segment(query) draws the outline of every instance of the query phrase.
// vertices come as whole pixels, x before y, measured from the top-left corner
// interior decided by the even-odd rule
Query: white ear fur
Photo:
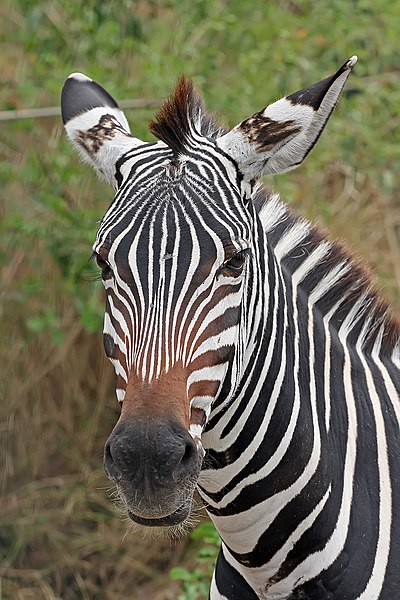
[[[358,59],[354,55],[333,75],[305,89],[290,95],[275,102],[238,125],[217,140],[217,145],[237,162],[239,169],[247,181],[254,180],[265,174],[286,172],[298,166],[314,146],[325,126],[335,106],[347,79]]]
[[[104,89],[91,79],[80,73],[73,73],[66,81],[63,88],[61,99],[62,115],[67,135],[80,154],[83,159],[94,167],[98,173],[114,186],[116,185],[116,163],[121,156],[134,147],[143,143],[140,139],[131,136],[128,123],[124,114],[115,101]]]

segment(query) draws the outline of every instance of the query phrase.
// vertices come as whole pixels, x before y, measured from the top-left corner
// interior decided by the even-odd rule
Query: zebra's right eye
[[[97,252],[95,256],[98,267],[101,269],[103,278],[106,277],[111,274],[112,271],[110,266]]]

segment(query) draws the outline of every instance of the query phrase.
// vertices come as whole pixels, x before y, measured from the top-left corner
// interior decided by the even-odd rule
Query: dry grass
[[[79,326],[70,324],[69,333],[57,351],[48,357],[45,340],[38,341],[18,358],[19,368],[28,374],[18,387],[19,374],[10,372],[9,388],[15,391],[3,434],[6,442],[5,464],[1,468],[3,489],[0,506],[0,546],[4,553],[0,572],[3,598],[28,599],[75,599],[161,598],[165,600],[176,597],[173,584],[168,584],[169,590],[165,592],[165,579],[171,566],[181,563],[186,541],[172,543],[167,540],[156,543],[127,535],[124,521],[110,502],[109,484],[102,469],[102,446],[114,422],[116,413],[109,369],[104,364],[99,336],[89,336],[80,330]]]
[[[332,237],[344,241],[352,254],[362,257],[364,263],[370,266],[371,278],[373,283],[391,305],[395,314],[400,315],[400,180],[398,189],[389,196],[373,182],[369,176],[340,163],[329,164],[324,172],[316,175],[311,181],[305,182],[300,174],[294,177],[296,191],[294,203],[304,214],[314,221],[320,222],[323,227],[327,229]]]
[[[176,593],[172,586],[165,592],[165,571],[182,560],[185,544],[155,544],[150,541],[129,539],[124,533],[124,525],[114,513],[104,490],[99,488],[104,483],[102,474],[95,471],[90,474],[81,473],[79,478],[74,474],[37,480],[23,486],[16,493],[8,495],[6,503],[1,508],[2,535],[8,535],[13,546],[7,562],[2,567],[0,572],[3,578],[3,598],[68,599],[82,598],[89,599],[140,598],[158,597],[167,600],[174,598]]]

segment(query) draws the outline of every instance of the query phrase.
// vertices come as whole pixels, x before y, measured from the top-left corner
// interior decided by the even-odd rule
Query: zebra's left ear
[[[323,130],[335,106],[347,79],[358,59],[354,55],[332,76],[326,78],[310,87],[301,90],[279,100],[239,124],[226,134],[216,140],[217,145],[237,162],[239,169],[247,181],[255,180],[266,174],[286,172],[298,166],[312,149]]]
[[[107,91],[94,81],[81,73],[73,73],[68,78],[63,87],[61,95],[61,106],[62,118],[69,138],[85,161],[95,167],[96,171],[115,187],[117,183],[116,178],[116,163],[121,156],[134,147],[143,143],[140,139],[131,136],[129,126],[125,116],[117,103]]]

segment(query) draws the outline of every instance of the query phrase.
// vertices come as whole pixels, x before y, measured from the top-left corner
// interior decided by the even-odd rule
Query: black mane
[[[304,260],[304,256],[309,254],[322,244],[329,243],[330,249],[320,264],[316,265],[299,286],[308,296],[325,275],[341,265],[347,265],[347,270],[334,284],[319,302],[323,313],[327,313],[337,302],[342,301],[336,312],[335,324],[338,329],[341,323],[352,310],[358,301],[362,300],[357,322],[353,330],[354,344],[364,324],[368,323],[366,335],[362,345],[367,352],[371,352],[378,336],[382,335],[381,346],[381,355],[390,357],[394,351],[400,352],[400,323],[374,284],[370,271],[363,261],[357,257],[341,242],[332,239],[327,231],[320,226],[312,224],[281,200],[267,188],[260,186],[253,199],[255,207],[263,223],[271,246],[275,247],[285,233],[303,223],[309,226],[307,236],[298,243],[294,242],[292,250],[288,253],[283,262],[286,269],[290,272],[294,272],[299,264]]]
[[[176,156],[184,154],[186,149],[194,143],[193,133],[209,138],[215,138],[226,132],[216,121],[213,116],[206,112],[201,99],[194,89],[193,82],[182,75],[178,81],[176,88],[172,96],[164,102],[159,112],[149,123],[150,131],[159,139],[167,144]]]

